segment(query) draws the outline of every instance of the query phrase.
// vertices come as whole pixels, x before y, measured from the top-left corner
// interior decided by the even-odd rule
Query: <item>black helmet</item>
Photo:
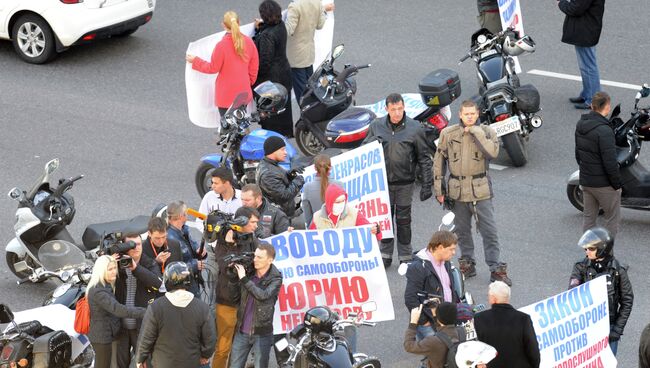
[[[310,327],[314,333],[326,332],[333,333],[332,328],[335,322],[338,318],[337,314],[331,311],[328,307],[324,306],[317,306],[307,311],[304,316],[304,322],[305,326]]]
[[[186,263],[177,261],[169,264],[165,267],[164,276],[164,283],[167,293],[178,289],[186,289],[190,286],[191,280],[191,273],[189,268]]]
[[[595,227],[586,231],[579,240],[578,245],[584,249],[589,247],[593,247],[597,248],[596,257],[601,258],[611,254],[614,242],[614,241],[607,229],[600,227]]]
[[[259,95],[257,102],[257,109],[262,112],[273,115],[283,112],[288,98],[288,93],[285,87],[278,83],[274,83],[269,81],[266,81],[257,86],[254,90],[257,95]]]

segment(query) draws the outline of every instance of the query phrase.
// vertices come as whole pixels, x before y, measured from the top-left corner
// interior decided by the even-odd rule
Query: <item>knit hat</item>
[[[276,136],[269,136],[264,142],[263,149],[264,147],[264,154],[265,156],[273,153],[281,148],[286,146],[286,144],[284,140],[280,137]]]
[[[447,302],[442,302],[444,303],[439,304],[436,310],[436,317],[438,321],[444,325],[455,325],[457,320],[457,309],[456,304]]]

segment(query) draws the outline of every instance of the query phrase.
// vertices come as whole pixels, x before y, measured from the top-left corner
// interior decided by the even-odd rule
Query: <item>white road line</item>
[[[581,77],[573,75],[546,71],[534,69],[527,72],[528,74],[532,74],[537,75],[562,79],[578,81],[582,81]],[[602,80],[601,79],[600,84],[615,87],[628,89],[635,90],[639,90],[642,86],[612,81]]]
[[[490,169],[498,170],[500,171],[508,168],[508,166],[506,166],[490,163],[489,165]]]

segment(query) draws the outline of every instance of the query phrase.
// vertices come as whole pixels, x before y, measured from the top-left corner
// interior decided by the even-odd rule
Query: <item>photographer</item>
[[[281,138],[276,136],[271,136],[266,139],[264,143],[264,153],[265,157],[260,163],[257,169],[256,176],[256,180],[265,198],[269,199],[273,203],[279,206],[287,216],[294,217],[296,211],[295,198],[299,194],[304,182],[304,178],[299,175],[304,169],[295,169],[288,172],[278,165],[285,160],[287,156],[285,141]]]
[[[228,267],[233,257],[238,258],[248,252],[255,252],[258,242],[254,234],[259,220],[259,214],[254,208],[242,207],[235,212],[235,220],[242,216],[248,220],[246,224],[240,227],[234,226],[235,230],[230,229],[219,233],[214,251],[218,269],[216,288],[216,306],[217,344],[212,366],[214,368],[226,368],[235,330],[237,310],[240,298],[240,291],[238,287],[233,287],[233,282],[237,280],[237,275],[234,267]]]
[[[182,254],[179,242],[172,239],[167,240],[167,223],[161,218],[157,217],[153,217],[149,220],[148,227],[148,237],[143,243],[143,254],[151,258],[155,259],[156,263],[160,266],[161,275],[164,271],[165,264],[178,261],[182,261]]]
[[[282,273],[272,264],[275,256],[275,250],[273,246],[267,243],[260,243],[255,251],[253,263],[254,271],[248,272],[243,264],[235,264],[241,290],[241,299],[237,313],[237,322],[236,331],[232,347],[230,368],[244,368],[250,350],[254,347],[254,356],[255,368],[266,368],[269,364],[270,350],[273,344],[273,319],[275,306],[282,283]]]
[[[123,236],[121,243],[131,248],[123,254],[119,254],[118,262],[121,263],[125,260],[130,260],[127,267],[118,267],[118,277],[115,283],[115,295],[118,302],[128,307],[139,307],[146,308],[157,296],[158,290],[162,283],[162,276],[160,268],[154,260],[142,253],[142,241],[140,235],[136,233],[128,233]],[[131,348],[135,354],[137,341],[142,319],[122,318],[122,328],[116,338],[116,359],[118,368],[128,368],[131,360]]]
[[[191,238],[189,231],[189,227],[186,225],[187,217],[186,213],[187,209],[187,205],[182,201],[173,201],[167,207],[167,215],[168,219],[167,236],[169,240],[174,240],[179,242],[182,255],[182,261],[187,264],[192,273],[191,282],[188,290],[199,298],[200,292],[199,284],[202,284],[201,272],[204,268],[205,264],[205,259],[207,255],[207,248],[200,249],[199,243]],[[201,254],[197,253],[201,250]]]

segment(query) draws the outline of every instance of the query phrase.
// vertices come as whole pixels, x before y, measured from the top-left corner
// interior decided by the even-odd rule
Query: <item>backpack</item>
[[[89,331],[90,323],[90,311],[86,295],[80,299],[76,302],[75,312],[74,329],[77,333],[86,335]]]
[[[437,336],[448,348],[446,356],[446,362],[442,367],[449,368],[458,368],[456,361],[456,354],[458,349],[458,345],[466,341],[466,337],[465,328],[461,326],[455,326],[458,333],[459,341],[453,342],[450,337],[441,331],[437,331],[435,336]]]

